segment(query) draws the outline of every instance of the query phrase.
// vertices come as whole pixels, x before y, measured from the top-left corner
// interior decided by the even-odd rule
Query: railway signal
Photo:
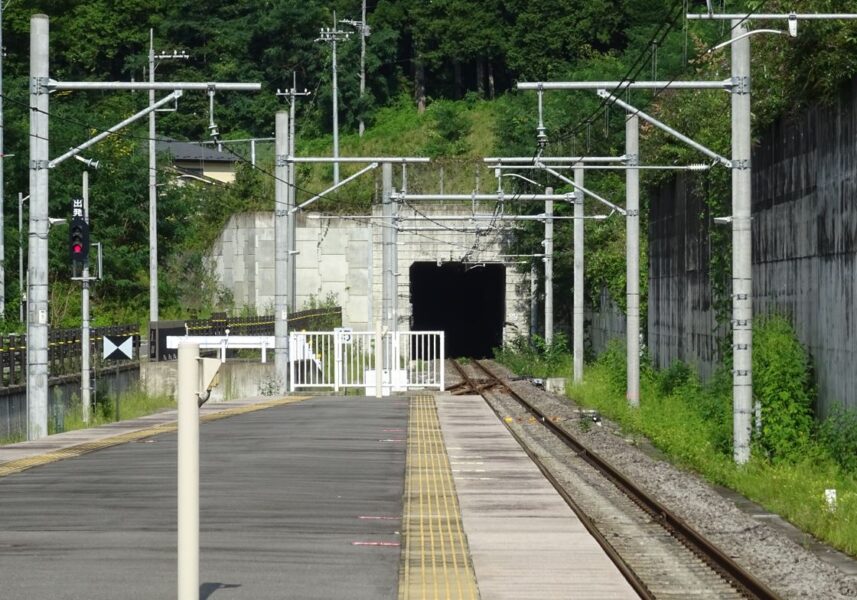
[[[90,244],[89,237],[89,226],[85,219],[81,216],[75,216],[72,220],[70,228],[69,247],[70,259],[74,262],[85,263],[88,257]]]

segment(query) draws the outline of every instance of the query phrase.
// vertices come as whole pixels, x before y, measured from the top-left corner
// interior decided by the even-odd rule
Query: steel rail
[[[593,467],[638,505],[649,514],[684,545],[734,586],[740,593],[757,600],[782,600],[777,594],[749,573],[683,520],[640,488],[596,453],[591,451],[567,431],[554,422],[549,417],[518,394],[505,382],[478,360],[472,362],[509,395],[533,415],[581,458]]]
[[[509,426],[506,427],[518,443],[572,510],[587,530],[593,537],[642,600],[655,600],[655,597],[643,581],[601,532],[593,521],[566,490],[562,484],[541,461],[540,457],[529,449],[526,444]],[[478,361],[473,361],[490,377],[490,383],[478,383],[468,375],[458,361],[454,359],[450,361],[464,383],[464,387],[470,387],[473,393],[480,395],[484,398],[483,390],[500,385],[505,391],[509,389],[507,385],[483,367]],[[502,417],[492,405],[488,404],[502,422]],[[462,388],[453,393],[457,395],[466,393]]]

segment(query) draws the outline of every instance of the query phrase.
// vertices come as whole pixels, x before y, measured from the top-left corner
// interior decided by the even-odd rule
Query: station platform
[[[205,405],[201,430],[201,506],[200,599],[289,599],[576,598],[636,598],[627,583],[491,410],[478,396],[425,395],[379,399],[362,397],[258,398],[231,405]],[[10,600],[50,597],[64,599],[167,598],[176,596],[176,441],[173,412],[134,421],[0,448],[0,597]]]

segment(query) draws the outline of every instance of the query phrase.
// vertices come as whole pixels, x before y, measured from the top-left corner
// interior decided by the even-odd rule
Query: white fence
[[[420,331],[379,333],[375,332],[356,332],[339,328],[335,332],[294,332],[289,335],[290,356],[289,367],[290,391],[300,388],[331,388],[335,391],[345,388],[364,389],[367,395],[374,395],[377,382],[376,367],[380,365],[382,393],[386,395],[393,391],[405,391],[411,389],[444,389],[444,331]]]

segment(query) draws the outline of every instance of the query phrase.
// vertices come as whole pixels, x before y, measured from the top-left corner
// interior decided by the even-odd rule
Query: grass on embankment
[[[103,397],[98,399],[95,406],[91,412],[89,424],[84,424],[80,400],[75,396],[70,404],[61,415],[53,414],[49,420],[49,433],[54,434],[63,431],[69,431],[98,426],[114,422],[118,420],[128,420],[156,413],[164,409],[175,408],[175,399],[171,396],[164,395],[150,396],[140,391],[131,391],[115,397]]]
[[[641,375],[641,400],[639,409],[630,409],[625,398],[625,350],[617,346],[609,350],[586,369],[583,383],[569,387],[568,395],[580,406],[597,410],[604,416],[619,424],[628,437],[644,436],[679,466],[695,471],[711,482],[730,488],[785,518],[803,530],[852,555],[857,555],[857,471],[849,461],[854,454],[855,436],[854,419],[838,419],[844,430],[831,427],[830,421],[817,425],[810,423],[809,435],[795,436],[805,425],[802,412],[793,406],[772,406],[777,414],[792,410],[799,417],[794,427],[768,428],[754,435],[753,457],[749,464],[738,467],[732,460],[731,374],[726,370],[704,385],[687,366],[680,364],[662,372],[644,366]],[[562,346],[547,349],[542,343],[541,348],[521,352],[519,348],[507,348],[498,352],[497,358],[516,372],[537,376],[567,376],[571,359]],[[758,376],[757,395],[765,396],[766,365],[755,365],[753,370]],[[830,488],[837,489],[836,511],[829,510],[823,494]],[[793,392],[785,383],[768,391],[780,399]],[[789,347],[778,338],[773,346],[778,356],[787,355]],[[781,425],[769,411],[769,425]],[[782,440],[789,441],[793,445],[785,449]],[[764,334],[756,338],[764,344]]]

